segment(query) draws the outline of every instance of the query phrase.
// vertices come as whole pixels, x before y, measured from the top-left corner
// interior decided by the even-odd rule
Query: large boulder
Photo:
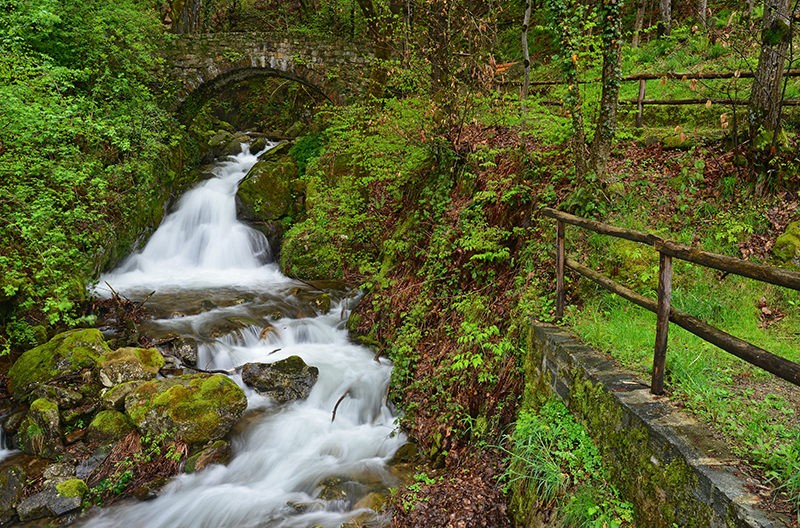
[[[45,344],[23,353],[12,366],[8,372],[12,394],[19,401],[29,401],[32,397],[36,386],[66,375],[79,373],[82,369],[95,367],[98,357],[111,351],[98,329],[79,329],[65,332],[57,335]]]
[[[293,157],[288,154],[289,143],[283,143],[266,152],[262,159],[253,166],[239,186],[237,195],[240,217],[245,220],[255,222],[275,222],[296,214],[298,209],[297,188],[295,183],[299,176],[297,164]]]
[[[100,381],[106,387],[111,387],[126,382],[138,380],[148,380],[154,378],[165,363],[164,358],[156,348],[146,348],[125,347],[114,351],[106,353],[98,359]]]
[[[244,363],[242,370],[242,378],[244,382],[258,392],[271,398],[278,403],[284,403],[295,400],[307,398],[318,378],[318,368],[308,365],[298,356],[291,356],[274,363]]]
[[[241,417],[247,405],[246,397],[242,389],[226,376],[219,374],[193,374],[165,379],[157,379],[143,383],[134,389],[125,399],[125,411],[142,434],[166,434],[177,440],[192,444],[204,443],[224,437]]]
[[[796,265],[800,265],[800,222],[792,222],[787,227],[784,233],[779,236],[776,240],[772,251],[776,258],[783,262],[787,262]]]

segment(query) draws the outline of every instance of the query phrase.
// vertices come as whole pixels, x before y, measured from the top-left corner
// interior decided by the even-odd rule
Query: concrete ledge
[[[622,370],[612,361],[593,349],[582,344],[572,335],[560,328],[547,325],[533,325],[526,364],[526,391],[552,391],[564,401],[576,417],[585,424],[598,447],[617,487],[626,498],[636,505],[638,526],[658,528],[687,527],[785,527],[791,524],[791,519],[760,509],[760,498],[748,491],[743,477],[737,469],[737,459],[731,457],[725,445],[713,437],[707,427],[674,408],[667,399],[651,395],[647,385],[630,372]]]

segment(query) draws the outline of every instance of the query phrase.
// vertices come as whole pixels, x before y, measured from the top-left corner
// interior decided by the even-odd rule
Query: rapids
[[[179,334],[198,341],[199,367],[232,371],[246,362],[273,362],[295,354],[319,369],[319,378],[307,400],[279,406],[242,384],[240,375],[231,376],[248,394],[248,410],[232,441],[234,456],[228,466],[216,465],[194,474],[173,479],[155,500],[129,503],[104,509],[83,523],[88,527],[210,527],[339,527],[358,516],[361,526],[381,526],[386,520],[353,505],[372,491],[383,491],[394,483],[385,463],[406,440],[396,429],[396,417],[385,398],[392,366],[387,360],[375,361],[370,351],[350,342],[344,323],[355,301],[341,292],[331,292],[331,310],[315,314],[315,304],[308,301],[323,292],[282,275],[272,259],[267,239],[260,232],[236,220],[235,196],[238,184],[258,158],[245,147],[243,154],[218,163],[214,176],[185,194],[142,250],[128,257],[118,268],[100,277],[96,294],[110,295],[105,283],[131,300],[142,300],[153,292],[146,305],[156,317],[146,329],[154,335]],[[221,336],[218,330],[232,321],[239,323]],[[274,328],[264,338],[259,334],[267,323]],[[332,422],[332,410],[345,392],[335,416]]]

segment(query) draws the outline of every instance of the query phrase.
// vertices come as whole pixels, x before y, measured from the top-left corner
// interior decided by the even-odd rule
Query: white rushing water
[[[279,298],[291,304],[304,286],[282,275],[270,258],[268,243],[262,234],[235,220],[235,196],[237,185],[258,157],[246,152],[220,165],[216,177],[199,185],[182,198],[173,214],[168,215],[142,251],[128,258],[119,268],[101,277],[98,294],[106,282],[127,298],[140,298],[154,290],[166,300],[171,293],[181,299],[210,298],[222,290],[229,299],[198,313],[172,315],[155,322],[166,332],[182,333],[201,341],[198,364],[204,368],[232,369],[248,362],[273,362],[295,354],[319,369],[319,378],[307,400],[279,406],[243,385],[239,376],[233,377],[248,393],[249,426],[233,438],[234,459],[226,466],[220,465],[174,479],[156,500],[109,508],[86,521],[89,527],[216,527],[338,527],[367,511],[353,509],[354,503],[372,491],[381,490],[392,483],[385,464],[405,439],[395,431],[395,416],[384,401],[392,366],[387,361],[375,362],[369,350],[350,343],[344,325],[349,309],[347,300],[336,302],[330,311],[312,316],[270,316],[272,331],[263,338],[258,324],[216,338],[196,334],[204,322],[260,313],[258,304]],[[332,412],[341,396],[348,393],[341,402],[332,421]],[[380,519],[372,518],[369,526],[380,526]],[[325,483],[338,482],[334,493]]]

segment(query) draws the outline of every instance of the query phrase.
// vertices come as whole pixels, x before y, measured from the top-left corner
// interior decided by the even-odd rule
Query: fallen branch
[[[340,397],[336,403],[333,409],[332,414],[332,418],[331,422],[334,423],[337,411],[337,410],[340,404],[344,399],[344,398],[350,394],[350,389],[348,388]]]

